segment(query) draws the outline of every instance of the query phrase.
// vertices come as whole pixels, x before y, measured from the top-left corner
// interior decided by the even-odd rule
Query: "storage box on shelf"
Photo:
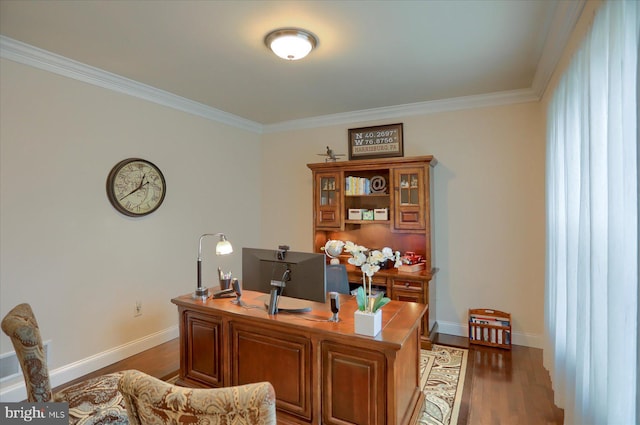
[[[373,210],[374,216],[374,220],[381,220],[385,221],[389,219],[388,216],[388,208],[377,208]]]
[[[469,343],[502,348],[511,349],[511,314],[502,311],[490,309],[469,309]]]
[[[363,210],[361,209],[350,208],[349,210],[348,208],[348,219],[351,220],[362,220]]]

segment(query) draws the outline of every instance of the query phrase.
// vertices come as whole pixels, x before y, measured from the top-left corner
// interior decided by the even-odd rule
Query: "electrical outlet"
[[[140,301],[136,301],[135,304],[134,313],[134,317],[137,317],[142,315],[142,302]]]

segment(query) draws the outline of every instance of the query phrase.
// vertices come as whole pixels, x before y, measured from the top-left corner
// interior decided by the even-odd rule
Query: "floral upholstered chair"
[[[96,424],[128,424],[128,418],[123,398],[117,388],[118,382],[122,373],[113,373],[90,379],[70,386],[57,393],[52,393],[47,364],[40,332],[36,319],[29,304],[24,303],[13,308],[2,320],[1,327],[5,334],[11,339],[23,372],[27,393],[27,402],[69,402],[69,424],[87,425]]]
[[[181,387],[165,382],[139,371],[131,370],[124,373],[119,383],[119,388],[124,397],[131,425],[190,424],[227,424],[242,425],[246,424],[265,425],[276,424],[275,391],[269,382],[254,383],[230,387],[206,389],[202,388],[194,389]]]

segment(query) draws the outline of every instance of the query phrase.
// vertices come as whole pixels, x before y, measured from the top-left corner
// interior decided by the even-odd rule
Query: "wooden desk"
[[[342,296],[338,323],[328,322],[331,312],[328,304],[312,303],[312,311],[307,313],[280,313],[269,317],[263,304],[260,293],[245,290],[241,298],[250,308],[239,306],[226,299],[193,300],[190,294],[172,299],[178,307],[180,327],[180,376],[177,384],[192,387],[222,387],[266,380],[271,382],[276,392],[279,424],[415,424],[424,403],[424,396],[419,385],[420,325],[426,306],[416,303],[392,301],[383,308],[383,329],[375,338],[354,334],[353,312],[357,309],[354,297]]]

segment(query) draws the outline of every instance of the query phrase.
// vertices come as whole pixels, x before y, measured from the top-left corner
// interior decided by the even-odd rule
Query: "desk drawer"
[[[416,281],[401,279],[395,279],[393,283],[393,289],[404,290],[423,291],[424,282],[420,281]]]
[[[400,301],[416,302],[426,304],[424,294],[423,281],[415,281],[403,279],[397,279],[393,281],[392,294],[392,299]]]

